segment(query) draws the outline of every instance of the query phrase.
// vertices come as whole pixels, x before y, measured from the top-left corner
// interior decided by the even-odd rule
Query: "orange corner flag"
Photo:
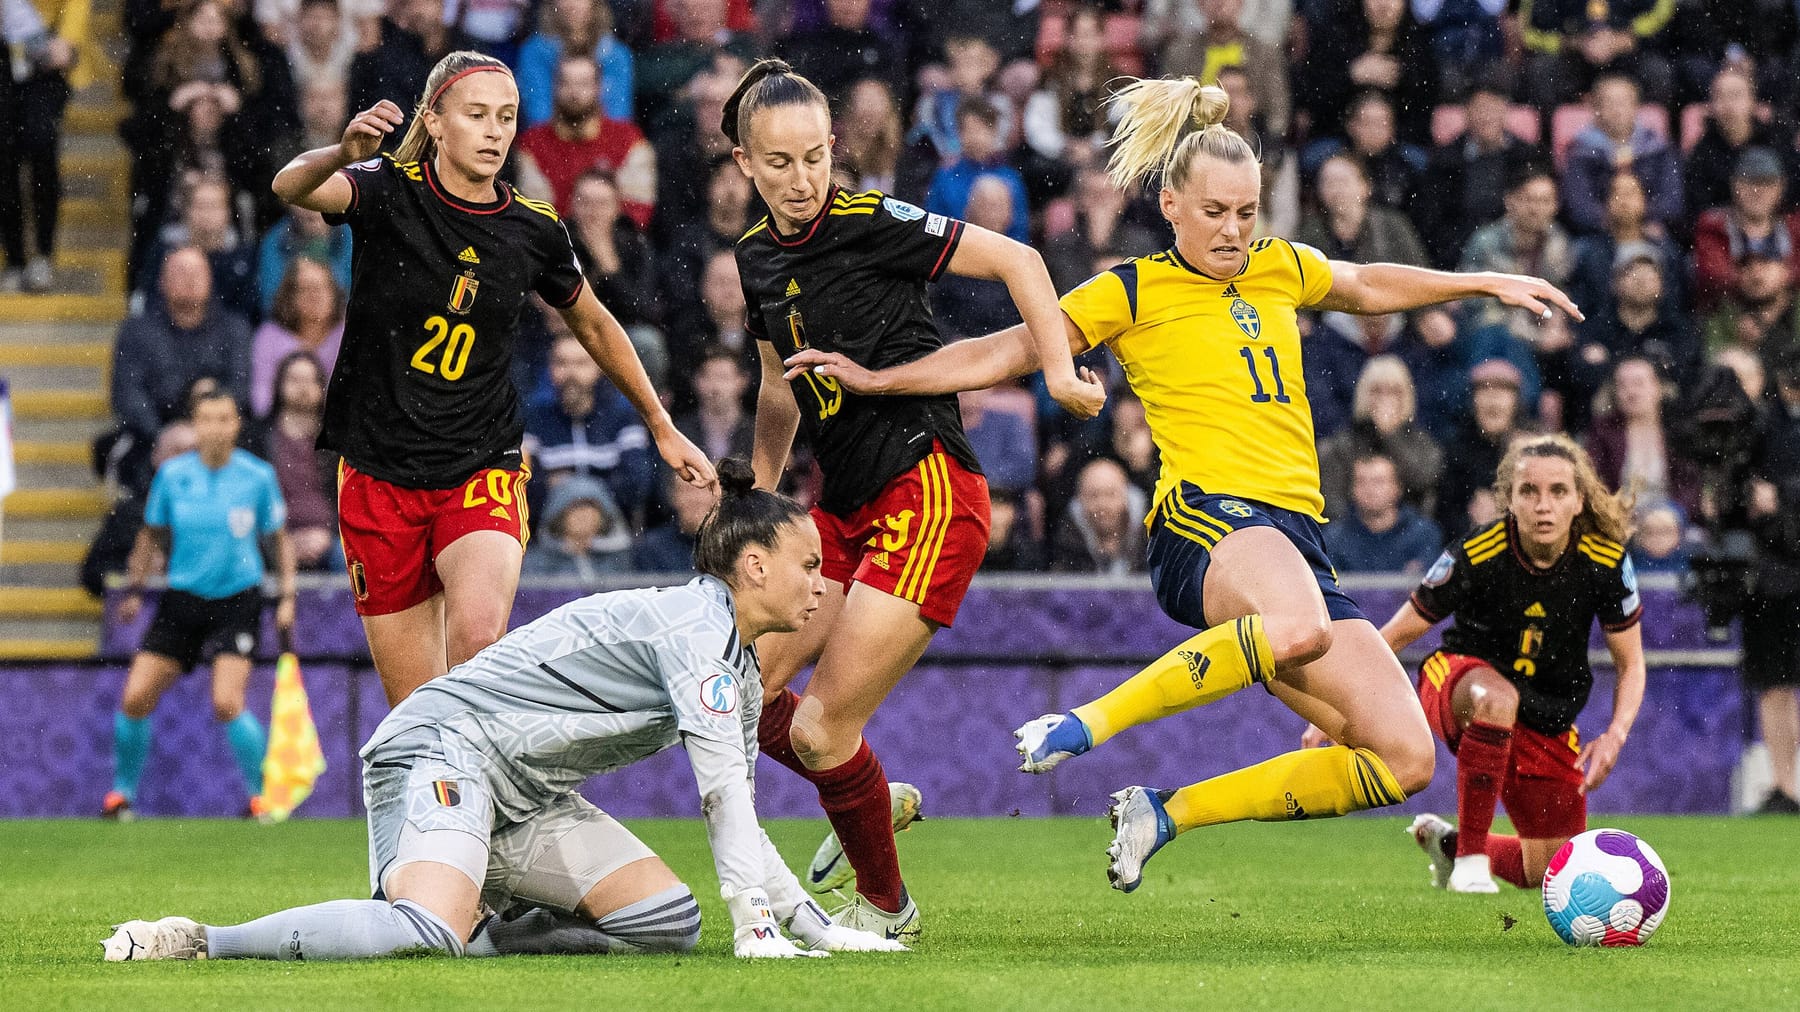
[[[295,653],[285,651],[278,660],[272,706],[268,746],[263,765],[264,783],[263,799],[269,815],[276,821],[285,820],[311,793],[316,780],[327,768]]]

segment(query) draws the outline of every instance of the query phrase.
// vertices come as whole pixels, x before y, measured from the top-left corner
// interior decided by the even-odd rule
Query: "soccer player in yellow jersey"
[[[1430,782],[1435,758],[1431,734],[1399,661],[1340,586],[1322,546],[1319,477],[1295,314],[1303,308],[1381,314],[1485,295],[1549,318],[1553,305],[1580,319],[1568,297],[1541,279],[1492,273],[1458,274],[1387,264],[1363,265],[1328,260],[1315,249],[1274,237],[1251,241],[1259,209],[1260,165],[1246,140],[1224,125],[1226,93],[1185,79],[1132,81],[1112,98],[1120,106],[1108,171],[1123,190],[1159,178],[1161,210],[1176,235],[1173,247],[1104,272],[1061,298],[1071,351],[1108,345],[1143,404],[1163,463],[1149,524],[1149,564],[1159,603],[1172,618],[1203,630],[1110,692],[1070,712],[1035,719],[1016,732],[1024,772],[1042,773],[1125,730],[1258,684],[1340,744],[1290,753],[1176,791],[1126,788],[1114,795],[1108,874],[1115,889],[1134,890],[1149,857],[1181,831],[1239,820],[1281,821],[1330,816],[1398,803]],[[983,387],[1036,368],[1029,334],[1017,326],[874,374],[837,355],[807,350],[789,358],[790,376],[812,369],[859,393],[928,394]]]

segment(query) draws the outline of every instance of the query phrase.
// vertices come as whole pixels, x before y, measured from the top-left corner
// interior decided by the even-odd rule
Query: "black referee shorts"
[[[1753,597],[1748,600],[1742,620],[1742,650],[1741,673],[1745,685],[1754,690],[1800,685],[1800,595],[1773,597]]]
[[[175,660],[186,673],[203,659],[209,660],[221,653],[251,656],[258,641],[263,603],[261,587],[253,587],[237,594],[218,599],[210,599],[170,588],[161,595],[153,619],[140,647],[142,651],[159,654]]]

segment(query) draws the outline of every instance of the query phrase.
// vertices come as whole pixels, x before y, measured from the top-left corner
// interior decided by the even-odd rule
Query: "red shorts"
[[[1528,839],[1570,838],[1586,830],[1585,796],[1579,791],[1585,779],[1576,764],[1580,751],[1578,732],[1572,727],[1561,736],[1550,736],[1516,723],[1512,731],[1511,762],[1501,789],[1501,800],[1519,835]],[[1430,727],[1454,754],[1458,749],[1462,731],[1453,710],[1452,700],[1457,682],[1472,669],[1494,667],[1480,658],[1438,651],[1427,657],[1421,668],[1418,691]]]
[[[361,615],[384,615],[402,611],[430,599],[444,590],[434,563],[439,553],[462,536],[477,531],[501,531],[525,543],[528,539],[528,513],[524,488],[531,475],[528,466],[516,471],[492,468],[475,473],[461,487],[439,490],[405,488],[362,473],[340,461],[338,480],[338,508],[341,534],[357,612]]]
[[[845,518],[815,508],[810,512],[822,536],[822,575],[847,587],[854,581],[918,604],[922,617],[945,626],[951,625],[967,589],[986,552],[990,521],[988,490],[985,478],[966,469],[935,442],[933,452],[915,467],[889,481],[880,494]]]

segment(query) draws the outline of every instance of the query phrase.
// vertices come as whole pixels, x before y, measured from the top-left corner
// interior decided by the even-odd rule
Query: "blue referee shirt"
[[[224,467],[209,470],[196,450],[165,461],[154,477],[145,513],[145,525],[169,528],[171,541],[167,577],[169,587],[208,599],[223,599],[261,584],[265,566],[259,539],[283,528],[286,510],[273,467],[244,450],[234,450]]]

